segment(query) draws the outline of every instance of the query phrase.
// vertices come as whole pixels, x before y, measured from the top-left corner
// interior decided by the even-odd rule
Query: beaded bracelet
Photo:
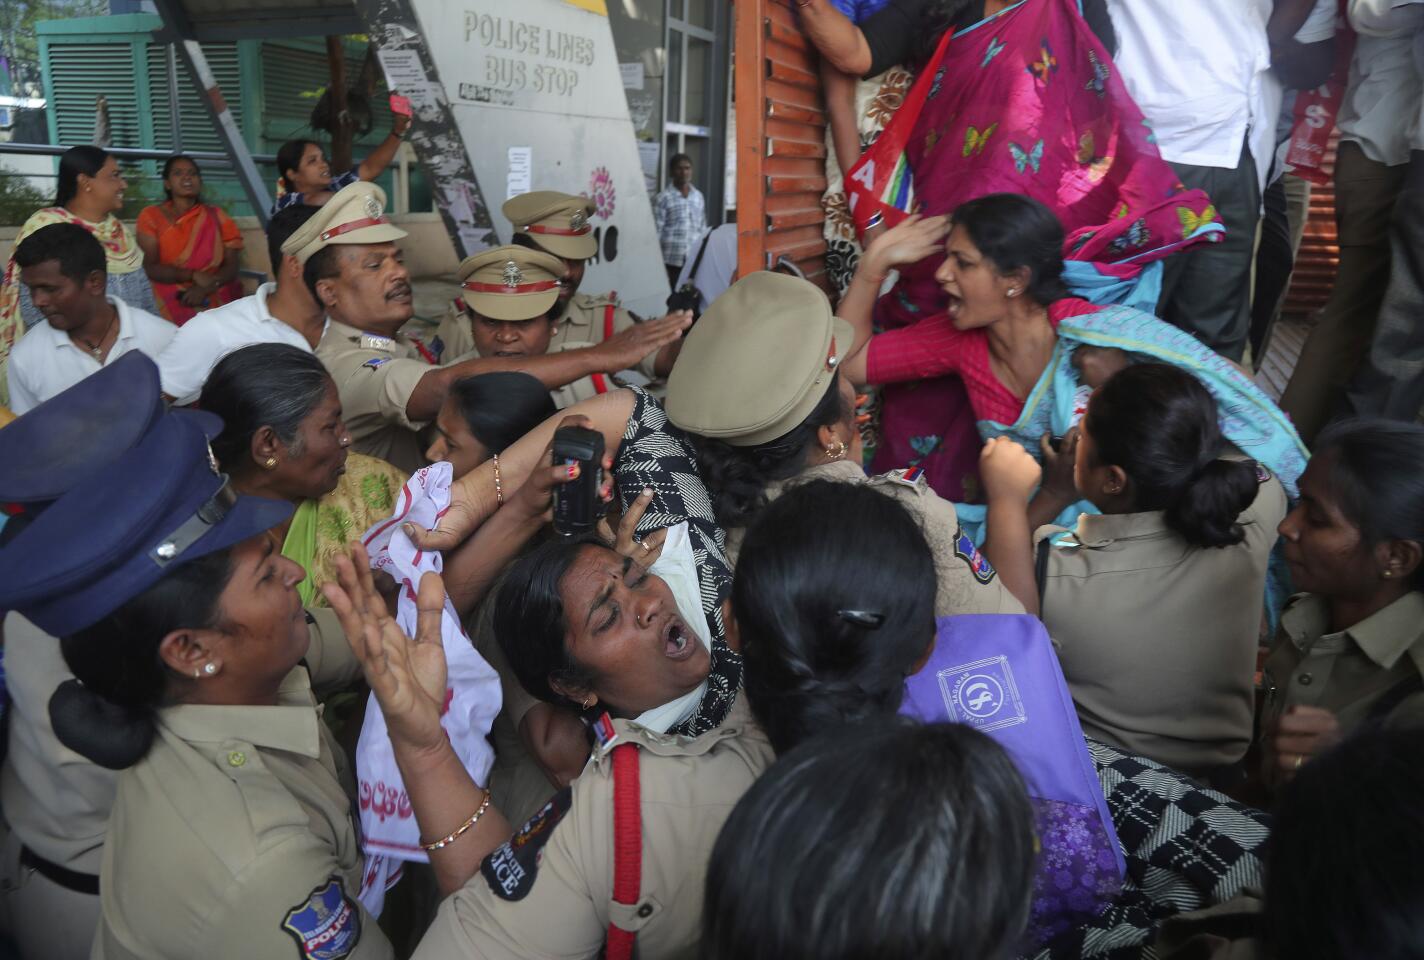
[[[420,844],[423,849],[432,852],[443,848],[452,843],[477,823],[489,806],[491,799],[490,792],[486,790],[482,801],[477,809],[462,825],[446,836],[434,842]]]
[[[502,505],[504,501],[501,478],[499,459],[499,455],[497,453],[492,456],[494,468],[494,479],[497,501],[497,505]]]

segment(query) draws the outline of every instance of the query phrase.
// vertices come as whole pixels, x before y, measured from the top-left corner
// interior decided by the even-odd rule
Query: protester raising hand
[[[336,559],[337,582],[323,585],[323,593],[335,611],[386,720],[394,755],[442,894],[458,889],[474,872],[481,860],[511,833],[504,815],[490,805],[487,787],[475,783],[459,759],[442,726],[448,670],[439,626],[446,597],[441,575],[427,571],[418,588],[416,637],[409,638],[389,613],[371,575],[368,556],[362,544],[352,542],[350,555]]]
[[[950,218],[946,216],[925,217],[916,213],[875,238],[862,255],[851,283],[842,298],[836,314],[851,325],[855,333],[855,342],[841,362],[841,373],[857,384],[865,382],[866,346],[871,339],[873,309],[887,275],[894,269],[916,263],[941,251],[943,243],[951,228]]]
[[[943,242],[951,229],[950,217],[944,215],[925,217],[920,214],[913,214],[878,236],[868,247],[861,261],[864,271],[873,280],[877,277],[883,279],[885,273],[892,268],[913,264],[940,251]]]
[[[417,626],[415,638],[408,638],[389,612],[386,601],[377,588],[364,546],[352,542],[350,555],[336,558],[338,582],[323,585],[323,591],[341,623],[348,640],[387,719],[393,743],[398,740],[417,750],[435,750],[446,738],[439,722],[446,689],[447,671],[440,626],[445,596],[443,581],[438,573],[428,572],[421,578],[417,599]]]

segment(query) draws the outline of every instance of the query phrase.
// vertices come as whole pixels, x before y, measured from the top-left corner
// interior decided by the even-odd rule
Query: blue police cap
[[[152,360],[139,351],[131,351],[16,419],[0,433],[0,502],[37,506],[53,500],[136,445],[165,414],[158,369]],[[212,414],[184,411],[177,415],[196,419],[210,438],[221,431],[221,420]]]
[[[53,636],[65,636],[97,622],[183,564],[241,542],[286,520],[295,508],[288,502],[238,495],[219,471],[201,420],[192,416],[161,416],[139,443],[101,470],[90,474],[61,496],[0,551],[0,609],[14,609]]]

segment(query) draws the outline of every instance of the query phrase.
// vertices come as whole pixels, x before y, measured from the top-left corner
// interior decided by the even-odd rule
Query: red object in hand
[[[391,111],[396,114],[409,117],[412,116],[412,107],[409,99],[398,94],[390,94],[389,104]]]
[[[1356,38],[1344,18],[1345,0],[1341,0],[1341,21],[1337,25],[1335,53],[1336,61],[1330,78],[1321,86],[1309,91],[1298,91],[1294,102],[1292,127],[1285,163],[1294,175],[1321,185],[1330,185],[1331,177],[1323,168],[1331,134],[1334,130],[1348,79]]]

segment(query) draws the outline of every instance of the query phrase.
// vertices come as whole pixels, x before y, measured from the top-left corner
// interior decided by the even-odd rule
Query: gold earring
[[[1382,571],[1382,576],[1385,578],[1392,578],[1392,572],[1388,570],[1384,570],[1386,571]]]
[[[592,704],[592,697],[590,696],[584,698],[581,702],[581,707],[585,710],[589,709]]]
[[[276,458],[270,455],[263,463],[264,468],[269,470],[273,469],[277,466],[278,462]]]
[[[846,446],[844,442],[838,440],[833,444],[827,446],[825,450],[826,455],[831,461],[836,461],[844,458],[846,451]]]

